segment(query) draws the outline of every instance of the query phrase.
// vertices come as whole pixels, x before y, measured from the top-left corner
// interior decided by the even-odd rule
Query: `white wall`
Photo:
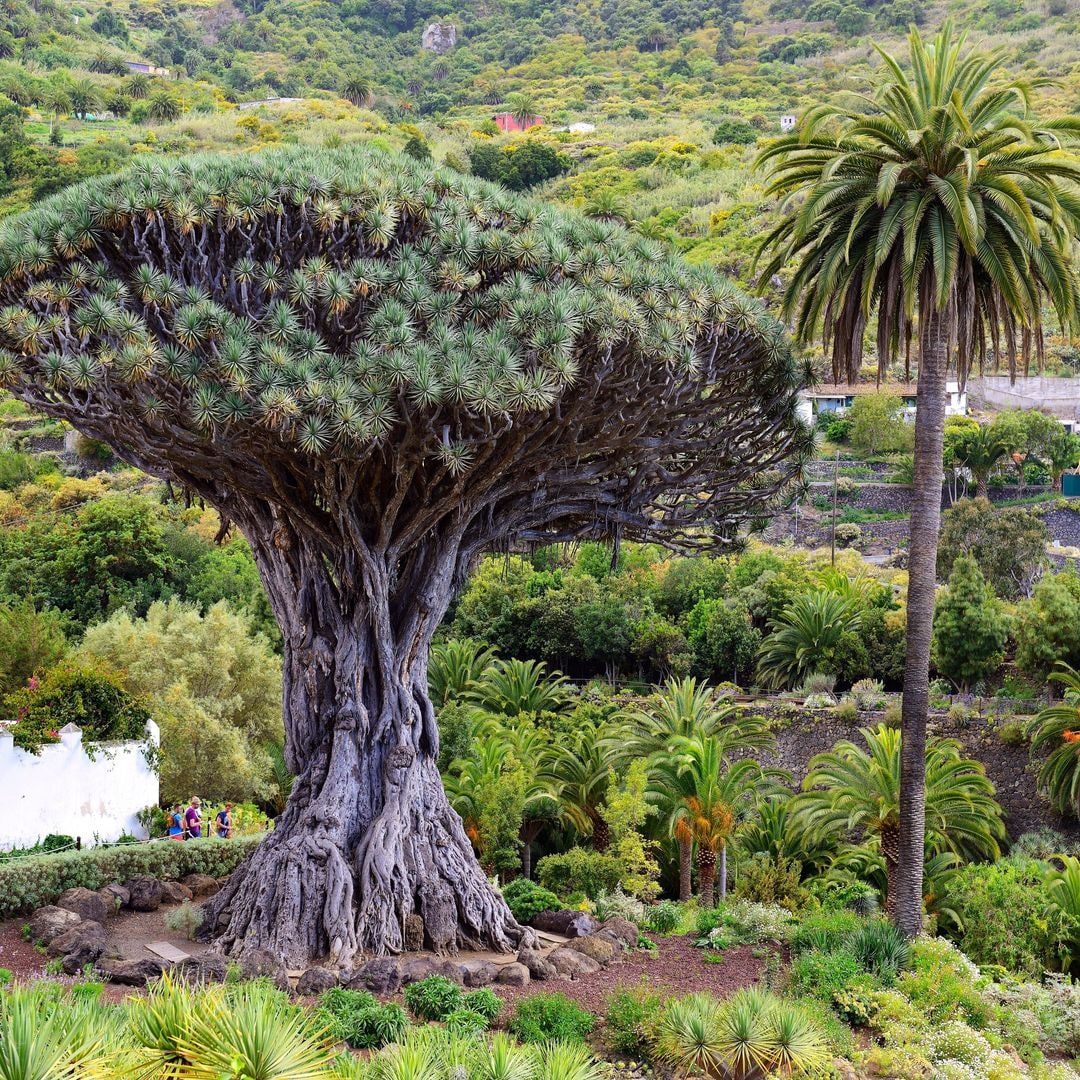
[[[31,846],[50,833],[81,837],[84,845],[114,840],[124,833],[142,836],[135,813],[159,801],[159,776],[147,763],[143,742],[108,743],[95,747],[92,759],[82,747],[82,732],[72,724],[60,732],[60,743],[43,746],[37,756],[14,746],[12,735],[0,732],[0,849]],[[159,743],[159,728],[152,721],[147,724],[148,738],[156,747]]]

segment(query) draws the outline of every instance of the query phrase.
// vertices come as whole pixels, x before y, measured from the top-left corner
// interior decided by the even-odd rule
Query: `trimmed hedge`
[[[177,880],[191,873],[203,873],[217,878],[230,873],[263,837],[259,835],[226,840],[207,838],[182,842],[167,840],[144,844],[126,844],[17,859],[0,866],[0,919],[29,913],[44,905],[53,904],[67,889],[79,887],[97,890],[113,882],[123,883],[139,875],[149,875],[164,880]]]

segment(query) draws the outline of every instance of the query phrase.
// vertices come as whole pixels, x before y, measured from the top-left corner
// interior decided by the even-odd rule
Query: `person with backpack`
[[[185,838],[184,812],[181,803],[175,803],[167,816],[168,824],[167,834],[172,840],[183,841]]]
[[[194,839],[202,837],[202,827],[201,800],[196,796],[194,796],[185,814],[185,828],[187,839]]]
[[[231,802],[227,802],[222,810],[217,813],[216,820],[217,838],[227,839],[231,839],[233,834],[233,828],[232,813],[233,805]]]

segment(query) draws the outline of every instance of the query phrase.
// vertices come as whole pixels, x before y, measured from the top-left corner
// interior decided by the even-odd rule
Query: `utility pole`
[[[834,473],[832,491],[832,510],[831,533],[831,565],[835,567],[836,543],[835,536],[837,505],[837,483],[840,453],[839,449],[837,449],[834,467]]]

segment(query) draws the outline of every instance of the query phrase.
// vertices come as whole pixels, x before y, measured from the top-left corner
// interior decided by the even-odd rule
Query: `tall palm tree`
[[[647,756],[662,766],[676,741],[701,734],[721,736],[730,750],[767,749],[772,743],[772,737],[760,719],[737,713],[732,703],[721,698],[714,688],[693,678],[671,679],[639,708],[626,712],[624,725],[616,735],[617,752],[624,760]],[[690,899],[692,881],[693,837],[684,829],[675,828],[685,809],[684,796],[671,781],[670,769],[653,768],[653,794],[662,805],[668,824],[668,831],[677,841],[679,860],[679,900]]]
[[[903,710],[904,747],[900,869],[894,895],[897,923],[910,935],[920,932],[929,664],[939,524],[946,375],[954,359],[961,381],[991,346],[996,361],[1004,352],[1011,370],[1041,347],[1044,300],[1066,326],[1077,326],[1080,300],[1070,249],[1080,227],[1080,167],[1059,152],[1063,141],[1080,134],[1080,118],[1037,121],[1029,109],[1029,83],[1004,77],[1001,53],[967,53],[948,22],[929,45],[912,30],[909,67],[882,51],[885,71],[876,93],[847,105],[825,104],[809,112],[798,129],[767,148],[758,160],[771,166],[770,194],[792,198],[777,227],[764,238],[761,251],[771,253],[760,278],[764,284],[790,263],[796,268],[785,290],[784,309],[803,342],[822,338],[831,351],[834,379],[859,377],[866,326],[877,315],[877,360],[881,370],[915,339],[918,374]]]
[[[355,71],[347,76],[342,88],[342,96],[358,108],[366,105],[371,98],[372,88],[371,80],[367,76]]]
[[[889,912],[894,915],[897,901],[899,846],[902,823],[901,774],[902,733],[883,725],[876,729],[860,729],[867,751],[847,740],[839,741],[832,749],[811,759],[796,812],[801,823],[814,835],[841,838],[852,832],[876,835],[885,864],[887,884],[886,895]],[[931,739],[925,748],[926,820],[924,857],[948,850],[963,858],[996,857],[1005,834],[1001,806],[994,800],[994,788],[979,763],[962,757],[960,744],[953,740]],[[920,892],[919,909],[921,922],[923,898]]]
[[[103,100],[100,88],[90,80],[82,79],[74,82],[66,87],[67,97],[72,112],[79,120],[85,120],[89,115],[102,107]]]
[[[520,127],[525,128],[533,125],[537,120],[535,95],[525,91],[509,94],[507,105],[512,117]]]
[[[662,774],[679,798],[671,823],[676,840],[696,844],[699,894],[703,906],[712,907],[718,869],[721,899],[726,895],[727,869],[727,846],[737,823],[753,808],[755,795],[769,783],[769,776],[755,760],[747,758],[732,760],[731,754],[738,744],[721,733],[709,734],[699,731],[690,736],[674,738],[670,754],[659,764]],[[764,730],[765,739],[772,737]]]

